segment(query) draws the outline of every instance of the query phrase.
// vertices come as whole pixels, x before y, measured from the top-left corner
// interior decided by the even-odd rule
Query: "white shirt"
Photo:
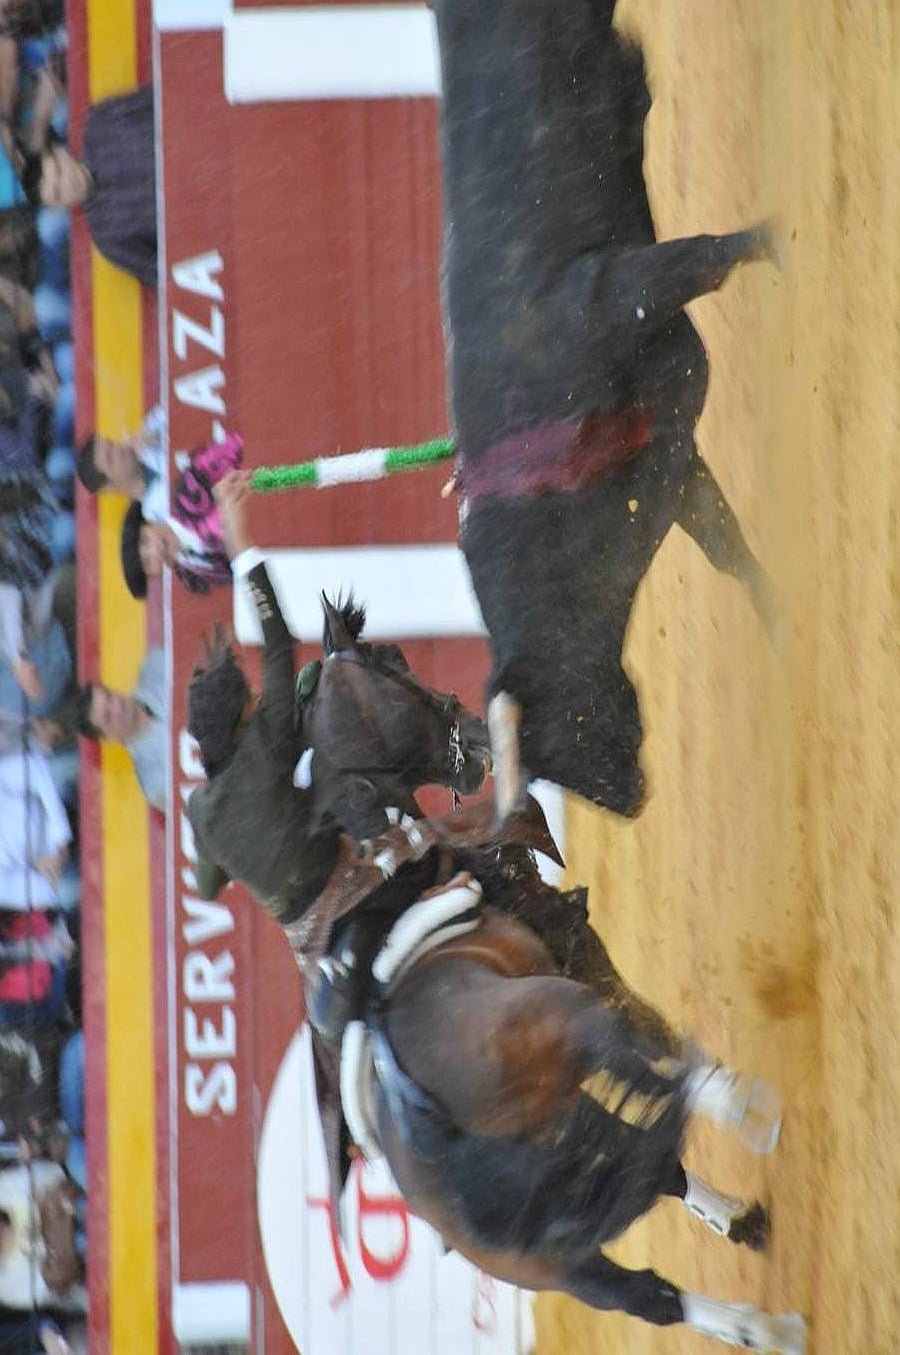
[[[162,406],[157,404],[146,416],[138,436],[137,454],[145,476],[146,487],[141,499],[142,513],[146,521],[166,521],[169,515],[168,450],[168,428],[166,416]]]
[[[139,782],[149,803],[165,813],[167,793],[168,705],[164,649],[155,646],[147,653],[132,696],[149,710],[151,719],[137,735],[125,744],[132,757]]]
[[[34,867],[41,857],[52,854],[71,841],[72,835],[66,811],[53,782],[47,758],[40,751],[30,750],[27,755],[17,752],[0,757],[0,906],[20,910],[26,909],[30,903],[34,908],[53,908],[59,903],[55,888]]]
[[[45,1251],[34,1194],[41,1194],[62,1180],[65,1172],[58,1164],[42,1159],[32,1162],[30,1171],[23,1163],[0,1171],[0,1207],[6,1210],[12,1221],[12,1235],[7,1234],[4,1253],[0,1259],[0,1303],[17,1310],[31,1309],[33,1297],[39,1307],[62,1307],[68,1310],[86,1311],[86,1293],[84,1285],[77,1283],[61,1294],[49,1289],[40,1272],[40,1267]]]

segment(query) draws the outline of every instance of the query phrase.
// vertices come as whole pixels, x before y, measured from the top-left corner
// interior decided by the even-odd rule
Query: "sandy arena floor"
[[[900,416],[900,3],[881,0],[621,0],[618,22],[642,35],[657,100],[649,123],[648,178],[661,236],[734,228],[775,210],[783,226],[785,272],[755,264],[695,309],[711,354],[712,380],[700,443],[782,594],[782,653],[774,654],[738,586],[714,573],[695,547],[674,532],[666,542],[639,597],[625,656],[642,692],[652,799],[633,826],[582,806],[571,811],[571,877],[592,883],[594,919],[626,977],[669,1016],[725,1059],[776,1083],[786,1103],[782,1143],[772,1159],[754,1160],[733,1140],[702,1128],[693,1135],[686,1162],[722,1189],[771,1201],[775,1223],[770,1253],[762,1259],[717,1239],[668,1201],[631,1232],[617,1254],[627,1265],[652,1267],[689,1289],[808,1313],[814,1355],[887,1355],[900,1339],[900,972],[896,759],[898,711],[897,517]],[[717,1346],[680,1328],[661,1331],[545,1297],[537,1305],[538,1352],[712,1352]]]

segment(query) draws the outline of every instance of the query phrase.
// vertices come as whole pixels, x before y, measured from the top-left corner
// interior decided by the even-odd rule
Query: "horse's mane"
[[[364,605],[357,604],[351,591],[345,600],[340,593],[334,604],[323,594],[324,609],[323,650],[326,656],[332,653],[335,647],[331,623],[329,616],[329,608],[333,608],[338,614],[343,625],[352,640],[357,640],[364,628],[366,616]]]

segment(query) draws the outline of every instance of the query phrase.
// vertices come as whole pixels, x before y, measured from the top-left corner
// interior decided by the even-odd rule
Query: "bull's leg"
[[[487,722],[495,787],[495,798],[498,821],[502,822],[523,802],[527,787],[527,778],[521,765],[519,734],[522,716],[521,706],[508,692],[500,691],[492,697],[488,705]]]
[[[563,1268],[559,1288],[597,1309],[622,1311],[656,1325],[684,1323],[705,1334],[751,1351],[777,1352],[781,1355],[802,1355],[805,1348],[805,1323],[798,1314],[767,1315],[750,1305],[730,1304],[683,1292],[651,1270],[631,1271],[618,1266],[601,1253]]]
[[[621,318],[620,324],[632,331],[638,341],[642,329],[660,327],[692,300],[718,289],[736,265],[755,260],[777,260],[772,229],[766,222],[747,230],[723,235],[701,235],[640,247],[615,250],[605,260],[602,251],[598,258],[598,266],[609,270],[604,279],[602,271],[597,276]]]
[[[736,517],[714,475],[699,453],[695,453],[684,481],[679,499],[676,520],[700,547],[715,568],[732,576],[746,588],[759,618],[774,644],[777,638],[778,620],[772,581],[749,547]]]

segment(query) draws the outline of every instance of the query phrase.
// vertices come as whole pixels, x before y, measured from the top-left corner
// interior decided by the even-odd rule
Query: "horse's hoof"
[[[746,1208],[745,1212],[733,1219],[729,1228],[728,1236],[730,1241],[748,1246],[751,1251],[760,1252],[766,1249],[771,1235],[771,1220],[769,1210],[758,1200]]]
[[[755,1155],[768,1155],[775,1151],[780,1134],[781,1122],[781,1099],[774,1087],[760,1079],[742,1079],[742,1099],[746,1095],[746,1101],[737,1120],[738,1133],[745,1147]]]

